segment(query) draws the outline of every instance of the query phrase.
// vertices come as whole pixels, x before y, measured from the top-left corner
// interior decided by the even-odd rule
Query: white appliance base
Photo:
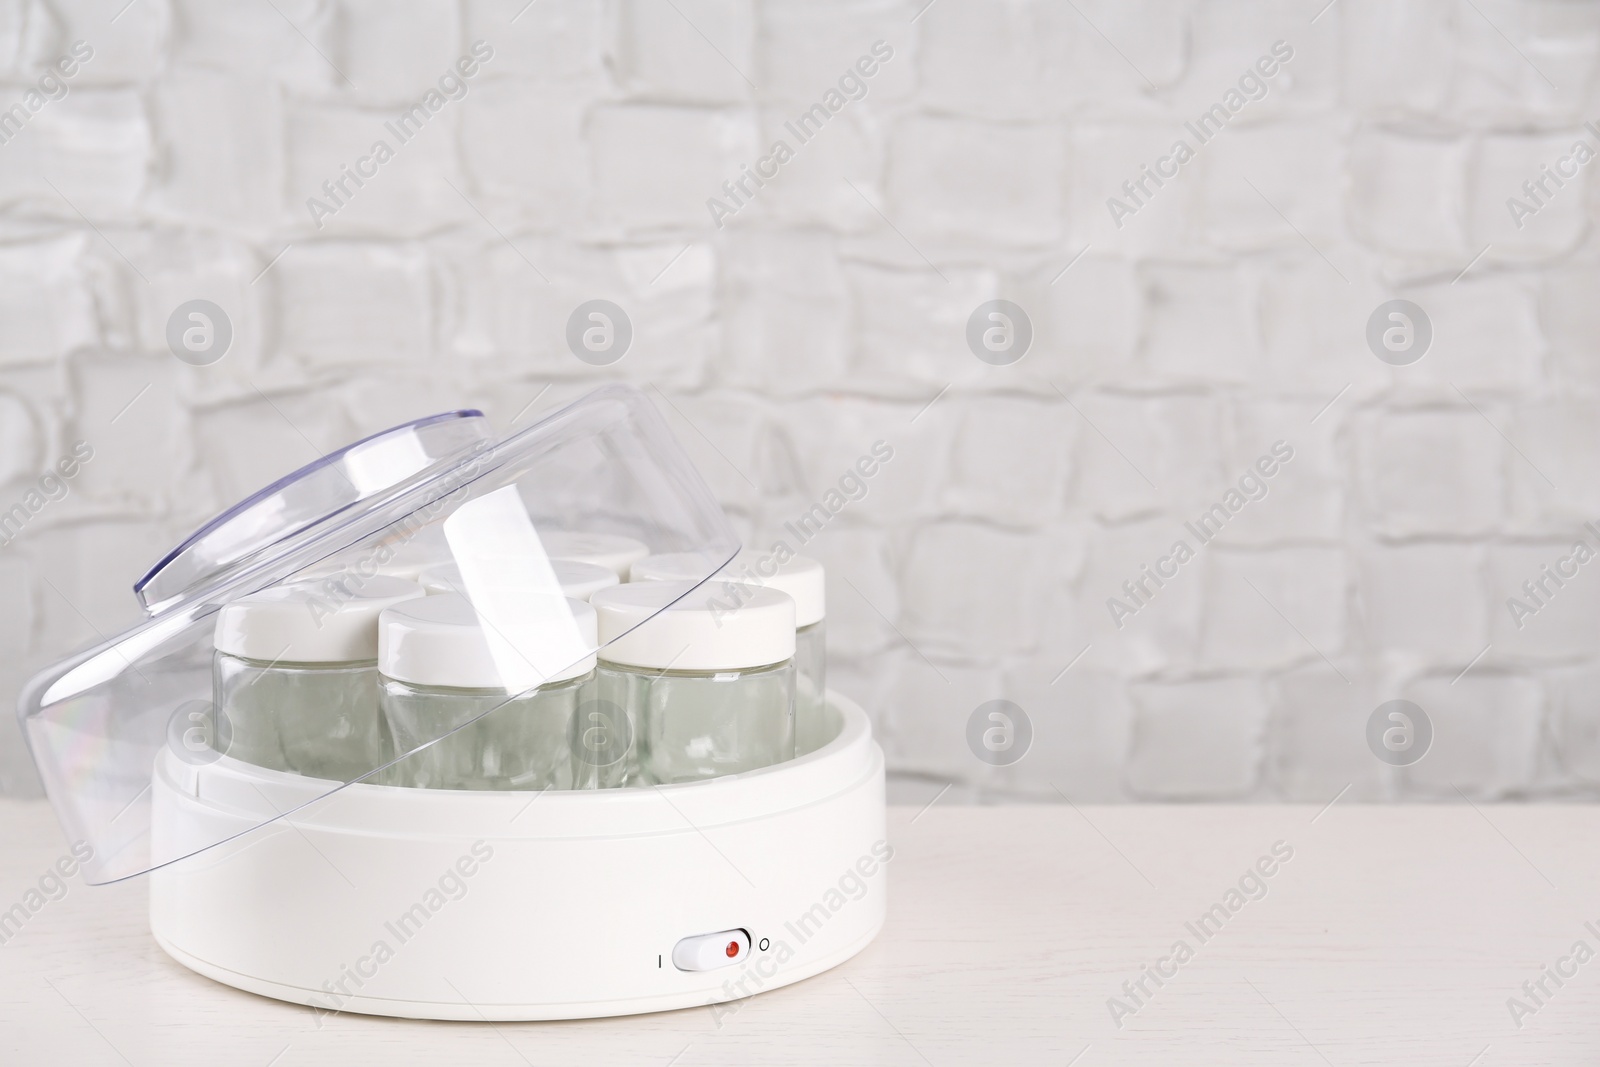
[[[589,1019],[721,1005],[743,999],[744,993],[732,998],[677,993],[660,997],[554,1005],[542,1004],[449,1003],[436,1001],[409,1001],[354,995],[335,1009],[329,1007],[327,993],[262,980],[211,965],[155,937],[156,942],[174,961],[214,981],[256,994],[325,1011],[428,1020],[502,1022]],[[750,981],[751,995],[799,982],[840,965],[867,947],[881,929],[881,922],[856,943],[800,968],[789,968],[757,987]]]
[[[220,983],[317,1009],[425,1019],[515,1021],[601,1017],[725,1003],[811,977],[850,958],[868,945],[884,923],[890,845],[886,842],[883,757],[858,706],[829,693],[838,736],[817,751],[779,766],[705,782],[655,788],[529,794],[405,789],[357,783],[316,801],[327,784],[226,759],[195,767],[166,752],[158,761],[153,797],[156,854],[183,855],[212,840],[224,842],[151,872],[151,926],[157,942],[175,961]],[[674,946],[687,937],[735,930],[748,933],[749,954],[708,971],[682,971],[672,964]]]

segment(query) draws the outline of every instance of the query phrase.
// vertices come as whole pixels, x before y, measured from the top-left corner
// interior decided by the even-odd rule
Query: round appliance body
[[[150,872],[151,927],[158,944],[175,960],[205,976],[245,990],[319,1009],[427,1019],[507,1021],[601,1017],[700,1006],[727,1015],[729,1002],[804,979],[847,960],[869,944],[884,922],[891,847],[886,839],[884,763],[865,715],[855,704],[830,692],[828,707],[834,740],[813,753],[774,767],[713,780],[661,787],[531,793],[417,789],[355,783],[328,794],[328,783],[221,758],[195,765],[170,747],[158,757],[152,797],[153,832],[179,855],[186,840],[218,844]]]

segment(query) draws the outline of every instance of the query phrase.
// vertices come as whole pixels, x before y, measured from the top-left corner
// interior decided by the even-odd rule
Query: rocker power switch
[[[693,936],[680,940],[672,951],[672,961],[678,969],[686,971],[706,971],[740,962],[747,958],[750,948],[749,934],[741,928]]]

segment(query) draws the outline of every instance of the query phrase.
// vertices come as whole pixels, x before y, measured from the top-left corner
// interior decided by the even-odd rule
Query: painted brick
[[[1347,408],[1354,398],[1379,393],[1403,379],[1373,355],[1365,343],[1366,322],[1377,306],[1399,293],[1392,294],[1357,273],[1348,274],[1351,284],[1342,283],[1325,261],[1309,248],[1299,252],[1287,251],[1268,262],[1252,264],[1251,273],[1255,279],[1262,349],[1266,354],[1260,378],[1276,392],[1313,393],[1325,404],[1349,385],[1353,390],[1339,402]]]
[[[1573,150],[1578,143],[1591,155],[1600,145],[1600,139],[1582,129],[1535,135],[1489,135],[1477,145],[1472,163],[1468,207],[1468,238],[1474,247],[1492,244],[1495,258],[1547,259],[1574,248],[1586,235],[1589,168],[1578,165]],[[1572,172],[1564,178],[1561,170]]]
[[[1206,556],[1208,590],[1201,657],[1206,664],[1225,669],[1260,669],[1326,663],[1323,657],[1337,660],[1345,643],[1348,588],[1345,554],[1343,548],[1291,548],[1268,551],[1237,552],[1219,548]]]
[[[903,629],[924,654],[976,659],[1027,651],[1039,608],[1034,570],[1042,561],[1043,544],[1031,538],[968,522],[943,522],[922,527],[912,535],[905,560],[902,582]]]
[[[755,91],[753,54],[754,10],[749,0],[692,0],[666,5],[639,0],[623,0],[618,6],[614,55],[616,75],[627,93],[657,100],[722,103],[746,100]]]
[[[449,298],[441,326],[452,350],[482,366],[470,376],[481,381],[497,367],[510,366],[548,377],[563,377],[595,383],[618,378],[676,388],[699,383],[703,365],[718,338],[711,320],[715,265],[709,246],[641,243],[625,248],[576,246],[515,233],[474,254],[449,256],[444,283]],[[622,359],[609,367],[597,368],[580,361],[566,345],[567,321],[580,305],[598,297],[618,304],[630,320],[634,337]]]
[[[464,172],[472,181],[472,195],[483,194],[478,208],[507,230],[520,221],[544,230],[555,229],[588,206],[587,145],[582,135],[586,101],[578,94],[549,88],[532,79],[487,79],[475,86],[460,112],[458,125]],[[547,165],[552,158],[565,161],[559,168]]]
[[[1340,430],[1345,421],[1337,404],[1330,409],[1323,400],[1255,402],[1235,407],[1232,412],[1232,446],[1225,464],[1235,486],[1249,473],[1265,485],[1266,496],[1251,505],[1247,522],[1229,523],[1220,540],[1229,545],[1271,545],[1290,541],[1336,543],[1341,537],[1347,504],[1346,477],[1341,449]],[[1293,451],[1290,459],[1283,461],[1272,451],[1280,445]],[[1262,478],[1263,462],[1272,475]]]
[[[1488,551],[1491,633],[1496,655],[1535,661],[1586,659],[1593,653],[1600,630],[1600,567],[1589,566],[1600,553],[1600,536],[1577,528],[1569,539],[1534,544],[1494,545]],[[1581,541],[1583,550],[1574,548]]]
[[[719,302],[723,309],[723,351],[712,368],[721,383],[783,395],[804,393],[843,381],[852,350],[848,321],[849,292],[835,243],[823,233],[760,232],[732,232],[722,241],[718,269]]]
[[[1326,108],[1338,96],[1339,50],[1333,28],[1309,24],[1310,13],[1287,9],[1268,0],[1225,0],[1196,7],[1191,17],[1193,58],[1174,92],[1196,114],[1222,99],[1231,88],[1248,97],[1253,87],[1242,79],[1263,55],[1291,55],[1266,82],[1266,96],[1245,103],[1232,123],[1257,121],[1281,113]]]
[[[45,39],[49,28],[38,15],[42,12],[29,0],[6,0],[0,7],[0,68],[9,78],[24,77],[35,72],[47,59],[43,50],[49,42]]]
[[[591,113],[586,131],[591,145],[596,215],[602,223],[620,227],[683,227],[698,230],[712,223],[706,200],[720,196],[723,182],[739,175],[738,165],[757,159],[755,130],[749,117],[733,110],[649,105],[602,105]]]
[[[181,364],[168,353],[151,356],[98,354],[75,357],[71,363],[76,400],[73,434],[94,448],[94,459],[83,466],[73,485],[76,494],[138,514],[154,513],[169,500],[175,488],[175,476],[185,469],[189,450],[188,419],[174,384]]]
[[[1147,180],[1144,193],[1135,195],[1126,187],[1141,177],[1143,166],[1158,166],[1160,158],[1171,154],[1174,143],[1188,137],[1179,117],[1165,119],[1114,122],[1103,120],[1074,122],[1068,130],[1068,178],[1066,244],[1074,250],[1088,244],[1143,256],[1193,249],[1200,233],[1201,221],[1195,205],[1203,193],[1202,180],[1193,159],[1158,188]],[[1114,211],[1109,204],[1114,199],[1122,206]]]
[[[149,82],[164,71],[169,50],[172,28],[172,8],[166,0],[132,5],[120,13],[115,9],[108,13],[104,6],[89,0],[49,0],[53,33],[46,51],[50,60],[68,52],[75,41],[82,40],[94,48],[94,55],[73,79],[84,84],[115,85]],[[114,25],[107,24],[112,14],[119,15]]]
[[[417,100],[431,88],[448,94],[451,84],[439,85],[439,80],[468,49],[470,42],[460,40],[457,4],[413,0],[338,0],[335,18],[340,93],[349,90],[372,101],[407,102]]]
[[[1356,800],[1600,796],[1600,727],[1592,706],[1598,615],[1586,565],[1519,630],[1505,600],[1600,516],[1596,272],[1587,249],[1588,171],[1516,230],[1504,201],[1585,131],[1600,74],[1600,8],[1550,0],[1339,0],[1323,12],[1260,0],[1010,0],[988,5],[941,0],[680,0],[676,2],[277,0],[276,6],[140,0],[120,14],[88,0],[0,0],[0,110],[19,98],[72,39],[91,40],[97,56],[0,151],[0,509],[81,438],[96,457],[0,556],[0,591],[25,606],[0,627],[0,698],[11,699],[29,671],[138,617],[128,583],[195,523],[310,458],[382,427],[446,407],[481,406],[501,429],[519,428],[603,382],[633,382],[653,398],[751,545],[769,544],[820,504],[827,519],[800,547],[828,567],[833,684],[866,706],[888,753],[892,797],[922,803],[1138,799]],[[320,230],[305,203],[477,39],[494,58]],[[1279,38],[1296,57],[1175,175],[1130,194],[1131,184]],[[1163,587],[1126,590],[1279,439],[1296,457]],[[1440,725],[1438,750],[1407,771],[1380,764],[1365,748],[1364,723],[1380,700],[1411,694]],[[1021,703],[1035,726],[1034,749],[1012,768],[989,768],[968,750],[964,727],[975,706],[1002,697]],[[172,309],[199,296],[225,307],[236,337],[221,363],[188,367],[166,352]],[[572,310],[595,297],[621,304],[635,328],[632,348],[612,367],[579,362],[564,341]],[[997,297],[1022,305],[1035,330],[1027,357],[1008,367],[979,362],[964,337],[973,310]],[[1392,368],[1366,347],[1368,317],[1395,296],[1424,306],[1435,340],[1420,363]],[[804,143],[785,128],[880,39],[895,55]],[[781,137],[795,156],[720,220],[706,207]],[[37,793],[19,736],[0,725],[0,791]],[[857,487],[851,471],[880,439],[895,453]],[[1108,198],[1138,209],[1116,224]],[[1139,610],[1114,621],[1109,597]]]
[[[44,797],[43,788],[21,732],[20,722],[15,714],[0,718],[0,795],[32,799]],[[35,662],[9,660],[0,664],[0,692],[11,694],[19,692],[28,679]]]
[[[777,160],[785,148],[794,154],[744,207],[740,207],[735,218],[722,220],[726,227],[742,227],[752,223],[798,230],[821,229],[846,233],[882,233],[883,240],[925,266],[917,251],[906,246],[904,237],[887,228],[879,212],[886,201],[881,189],[888,134],[879,101],[869,97],[849,104],[818,130],[799,126],[798,119],[820,101],[821,88],[816,99],[773,104],[759,109],[757,141],[760,157]],[[739,161],[741,165],[771,170],[772,165],[753,158]],[[918,236],[916,246],[938,251],[926,236]],[[724,180],[745,175],[741,168],[737,174],[724,175]]]
[[[967,746],[966,733],[969,716],[979,705],[998,697],[1000,686],[999,671],[992,665],[954,665],[941,662],[932,667],[909,649],[900,648],[881,657],[884,667],[896,680],[888,696],[886,746],[909,772],[950,780],[983,782],[992,776],[993,769],[978,759]]]
[[[1294,254],[1312,256],[1321,268],[1319,276],[1328,290],[1347,287],[1346,278],[1358,277],[1360,262],[1347,244],[1342,196],[1345,165],[1344,120],[1301,120],[1228,127],[1224,149],[1207,149],[1197,167],[1202,188],[1200,205],[1207,235],[1216,244],[1240,249],[1275,248]]]
[[[1452,661],[1463,667],[1489,643],[1489,609],[1481,589],[1483,561],[1481,549],[1470,546],[1446,544],[1421,544],[1400,546],[1372,546],[1358,553],[1359,597],[1366,630],[1371,642],[1384,653],[1407,657],[1413,662]]]
[[[1260,780],[1268,709],[1259,681],[1249,678],[1220,678],[1136,684],[1133,688],[1134,732],[1127,773],[1130,788],[1140,799],[1227,799],[1248,795]]]
[[[255,78],[270,77],[303,92],[319,94],[328,89],[330,80],[343,84],[328,62],[306,43],[296,27],[326,48],[331,44],[323,29],[331,10],[312,0],[276,0],[275,4],[232,8],[208,3],[203,0],[172,0],[172,57],[174,66],[188,68],[218,66]]]
[[[1398,6],[1381,0],[1343,0],[1323,16],[1333,24],[1340,36],[1346,73],[1343,83],[1343,96],[1350,107],[1366,114],[1435,114],[1445,107],[1456,62],[1454,5],[1445,0],[1423,0]],[[1435,42],[1434,47],[1418,48],[1417,41]]]
[[[1445,675],[1423,679],[1405,690],[1404,697],[1417,703],[1430,716],[1434,739],[1426,757],[1400,772],[1410,795],[1459,800],[1458,792],[1471,798],[1494,799],[1517,795],[1532,783],[1545,716],[1544,698],[1537,680],[1529,676],[1475,671],[1455,682]]]
[[[1174,515],[1169,527],[1176,536],[1183,521],[1216,501],[1238,474],[1225,466],[1222,436],[1227,416],[1219,400],[1202,394],[1150,397],[1096,390],[1076,394],[1062,417],[1077,424],[1079,473],[1073,489],[1073,504],[1100,517],[1114,521],[1146,516],[1158,510]]]
[[[851,296],[851,314],[855,331],[851,383],[854,390],[890,393],[927,402],[964,373],[970,373],[980,364],[965,343],[967,319],[980,303],[996,297],[993,274],[983,270],[948,270],[946,280],[924,266],[909,269],[875,262],[845,262],[845,273]]]
[[[1056,243],[1061,233],[1061,196],[1064,138],[1055,126],[1002,126],[990,123],[941,119],[920,119],[899,128],[890,144],[887,190],[890,201],[899,207],[897,226],[905,230],[911,242],[928,239],[981,241],[996,244]]]
[[[1513,454],[1509,470],[1513,507],[1518,524],[1535,532],[1568,536],[1583,522],[1600,521],[1600,487],[1595,480],[1600,474],[1600,426],[1593,417],[1593,391],[1586,389],[1550,399],[1532,400],[1520,406],[1505,430],[1522,454]]]
[[[1142,359],[1149,373],[1180,382],[1240,383],[1259,373],[1260,349],[1254,314],[1254,288],[1247,274],[1231,266],[1156,264],[1144,270],[1146,314]]]
[[[1539,307],[1540,326],[1550,345],[1551,374],[1564,385],[1600,386],[1600,367],[1589,355],[1593,338],[1600,329],[1600,302],[1592,298],[1600,279],[1600,268],[1575,263],[1572,267],[1544,275]]]
[[[923,96],[930,105],[970,115],[1008,119],[1045,113],[1048,105],[1038,87],[1043,61],[1038,44],[1039,6],[1015,0],[984,6],[934,4],[920,16],[918,71]]]
[[[1271,715],[1267,760],[1268,776],[1276,795],[1328,802],[1343,792],[1342,801],[1371,801],[1389,799],[1387,766],[1374,757],[1365,742],[1366,723],[1377,703],[1369,679],[1349,661],[1337,661],[1333,667],[1319,661],[1275,677],[1269,684]]]
[[[1012,793],[1023,793],[1056,803],[1064,796],[1074,802],[1107,803],[1127,798],[1120,771],[1128,757],[1133,718],[1125,683],[1114,674],[1077,665],[1063,675],[1053,664],[1037,662],[1008,671],[1004,680],[1003,697],[1017,703],[1028,715],[1032,731],[1032,744],[1025,757],[995,776],[996,784]]]
[[[26,364],[59,360],[75,350],[95,344],[100,335],[86,252],[89,237],[83,234],[65,234],[45,239],[0,245],[0,319],[6,326],[0,333],[0,364]]]
[[[82,87],[41,109],[17,135],[0,148],[6,159],[5,175],[0,178],[0,198],[10,201],[27,199],[41,203],[47,216],[75,226],[82,222],[78,212],[102,219],[109,240],[126,239],[133,208],[149,187],[154,152],[150,120],[140,93],[131,89]],[[121,223],[111,223],[106,214],[115,213]]]
[[[1067,614],[1076,625],[1047,645],[1063,663],[1092,641],[1083,665],[1115,670],[1129,677],[1193,667],[1201,636],[1204,581],[1200,559],[1192,559],[1158,589],[1148,581],[1138,603],[1123,583],[1136,583],[1146,565],[1154,566],[1185,536],[1180,521],[1163,518],[1092,529],[1087,536],[1085,574],[1081,592]],[[1109,603],[1114,597],[1123,606],[1114,615]],[[1137,609],[1131,617],[1124,613],[1129,608]]]
[[[1592,83],[1595,70],[1596,21],[1592,10],[1544,1],[1524,7],[1506,0],[1484,0],[1476,17],[1458,21],[1455,76],[1450,110],[1472,121],[1522,125],[1537,120],[1572,120],[1587,106],[1584,87]]]
[[[1049,260],[1022,282],[1014,294],[1004,294],[1028,313],[1034,330],[1034,345],[1015,369],[1021,375],[1070,390],[1070,386],[1106,376],[1114,381],[1137,344],[1143,296],[1134,266],[1127,260],[1102,256],[1089,249],[1076,262],[1072,261],[1080,249],[1071,249]]]
[[[207,476],[197,487],[206,490],[202,513],[208,505],[226,506],[317,458],[320,453],[337,446],[341,436],[358,430],[332,416],[332,407],[326,399],[268,394],[234,405],[224,405],[202,413],[196,418],[195,437]]]
[[[40,420],[25,397],[10,392],[0,392],[0,485],[34,477],[44,462]]]
[[[464,180],[449,145],[455,140],[463,109],[476,102],[468,99],[447,104],[418,129],[415,118],[401,126],[403,106],[351,108],[321,105],[292,108],[287,121],[287,182],[292,213],[301,226],[325,238],[387,233],[396,236],[413,236],[455,224],[472,224],[492,233],[464,196]]]
[[[423,360],[430,353],[432,337],[432,282],[429,256],[419,247],[384,243],[332,242],[297,246],[280,261],[270,276],[276,296],[275,318],[280,324],[282,348],[315,365]]]
[[[1498,415],[1503,426],[1509,414],[1490,405],[1482,414],[1473,410],[1391,412],[1361,420],[1359,427],[1358,458],[1364,499],[1374,527],[1394,536],[1427,535],[1456,537],[1488,532],[1497,526],[1505,510],[1505,443],[1491,420]]]
[[[1414,365],[1393,369],[1392,380],[1396,387],[1430,382],[1444,395],[1460,400],[1458,389],[1467,393],[1482,406],[1482,391],[1532,388],[1541,376],[1541,359],[1545,346],[1538,324],[1537,292],[1532,280],[1484,271],[1482,260],[1464,278],[1435,285],[1417,286],[1392,295],[1415,301],[1428,316],[1435,335],[1429,352]],[[1367,352],[1363,320],[1359,337],[1362,351]]]
[[[785,100],[814,102],[863,56],[873,57],[874,73],[866,77],[867,97],[875,103],[906,100],[916,89],[914,43],[917,38],[909,20],[917,8],[906,0],[820,0],[771,0],[758,6],[757,73],[751,74],[766,94]],[[872,47],[880,40],[892,55],[882,62],[872,55]]]
[[[1592,788],[1600,783],[1600,699],[1600,669],[1589,665],[1569,671],[1553,672],[1548,681],[1550,709],[1560,767],[1576,784]]]
[[[606,23],[609,16],[606,6],[571,0],[463,0],[464,41],[485,40],[495,49],[490,78],[505,76],[555,83],[587,84],[591,92],[601,92],[605,80],[604,56],[608,43]]]
[[[154,123],[161,130],[184,129],[183,138],[169,138],[163,145],[163,164],[152,199],[173,216],[261,230],[290,220],[307,227],[304,201],[312,192],[286,188],[283,111],[277,88],[266,78],[254,81],[215,70],[187,68],[163,78],[153,90]]]
[[[827,638],[831,665],[835,661],[861,660],[867,667],[877,654],[889,648],[904,647],[904,642],[889,623],[900,614],[899,586],[896,576],[896,555],[887,535],[879,530],[835,524],[802,546],[792,532],[783,528],[781,520],[763,524],[764,531],[751,537],[748,543],[764,551],[778,541],[823,564],[827,575]]]
[[[1035,526],[1059,516],[1066,502],[1072,444],[1079,431],[1077,418],[1065,404],[1003,398],[978,398],[959,402],[961,418],[952,453],[952,479],[945,497],[953,510],[978,519],[1018,526]]]
[[[29,536],[26,551],[40,576],[38,645],[55,658],[135,624],[143,615],[130,587],[174,544],[171,534],[152,522],[109,519],[68,525],[51,530],[48,537]],[[97,560],[93,574],[81,565],[86,556]]]
[[[166,328],[179,307],[195,299],[207,299],[222,308],[232,334],[228,350],[220,360],[202,368],[176,367],[184,404],[194,405],[256,396],[257,384],[272,384],[272,375],[262,371],[270,335],[264,305],[270,286],[260,278],[271,257],[259,258],[248,244],[197,232],[185,232],[154,243],[141,251],[141,270],[149,283],[132,289],[134,336],[121,342],[145,351],[164,355],[170,352]]]
[[[8,608],[0,622],[0,645],[17,655],[31,652],[38,625],[39,601],[41,586],[33,570],[31,563],[6,547],[0,549],[0,594]]]
[[[1132,111],[1140,107],[1151,92],[1167,90],[1184,75],[1190,58],[1189,36],[1192,30],[1192,5],[1183,0],[1086,0],[1072,5],[1036,5],[1036,35],[1044,57],[1039,79],[1043,100],[1062,108],[1093,107],[1110,99]]]
[[[1460,262],[1463,267],[1477,249],[1470,249],[1460,221],[1468,147],[1458,138],[1409,132],[1385,126],[1365,126],[1356,132],[1350,150],[1350,185],[1351,227],[1357,238],[1388,253]]]

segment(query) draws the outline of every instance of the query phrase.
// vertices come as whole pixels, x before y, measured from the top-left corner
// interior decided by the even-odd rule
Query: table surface
[[[1056,806],[891,808],[890,918],[874,945],[835,971],[755,997],[719,1019],[707,1008],[597,1021],[517,1024],[428,1023],[313,1012],[218,985],[171,962],[148,937],[144,880],[93,888],[74,880],[0,950],[0,1061],[9,1064],[261,1065],[438,1064],[933,1064],[1403,1064],[1410,1065],[1591,1064],[1600,1056],[1600,861],[1600,806],[1329,806]],[[65,851],[65,840],[42,802],[0,801],[0,912],[15,903]]]

